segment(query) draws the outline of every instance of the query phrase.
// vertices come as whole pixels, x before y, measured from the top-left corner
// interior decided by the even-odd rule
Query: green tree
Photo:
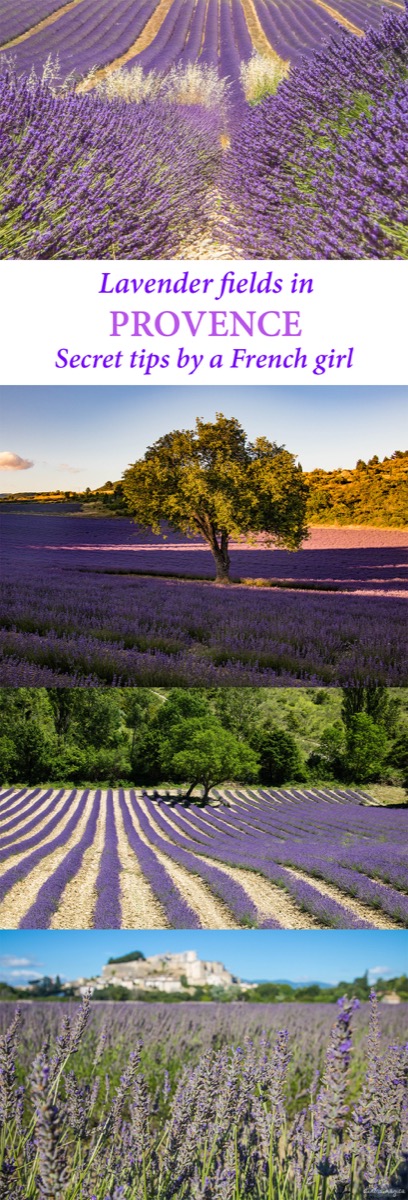
[[[133,782],[147,786],[151,786],[159,783],[162,777],[160,750],[160,738],[158,728],[144,725],[137,732],[132,744],[130,760],[131,766],[131,775]]]
[[[122,718],[120,693],[115,689],[89,688],[78,688],[73,690],[75,694],[74,699],[74,717],[73,734],[76,742],[83,747],[93,746],[97,748],[105,748],[109,746],[117,746],[123,739],[121,732]]]
[[[350,720],[346,733],[346,755],[347,771],[349,778],[362,783],[368,782],[379,777],[384,764],[388,745],[388,741],[386,733],[382,726],[376,724],[370,715],[359,712]]]
[[[317,750],[313,751],[308,760],[308,766],[320,775],[332,777],[340,780],[344,777],[345,769],[346,734],[343,723],[340,719],[335,721],[324,729],[318,745]]]
[[[302,781],[307,780],[307,773],[304,761],[296,741],[290,733],[278,727],[270,727],[260,732],[254,743],[257,751],[260,763],[260,781],[267,784],[280,785],[292,779]]]
[[[185,799],[188,800],[194,788],[200,784],[203,788],[203,802],[207,800],[210,789],[228,779],[255,780],[258,773],[258,761],[256,753],[227,730],[213,716],[204,721],[200,718],[192,717],[172,726],[168,737],[163,739],[160,750],[162,770],[167,777],[188,781],[188,787]]]
[[[263,689],[248,687],[243,688],[228,687],[208,689],[208,697],[211,708],[223,725],[237,736],[251,742],[256,732],[260,719],[260,711],[263,699]]]
[[[45,781],[49,776],[53,747],[52,743],[43,727],[31,718],[28,722],[21,721],[15,743],[17,752],[15,769],[16,778],[29,785],[34,785]]]
[[[176,430],[165,435],[148,448],[143,459],[138,460],[124,472],[123,490],[130,512],[138,523],[159,533],[162,522],[166,522],[175,530],[191,536],[200,535],[212,552],[216,568],[216,583],[230,584],[229,542],[232,537],[264,531],[275,542],[290,549],[297,549],[307,532],[305,521],[307,490],[302,470],[291,453],[262,437],[251,444],[237,419],[217,414],[215,422],[204,422],[197,417],[195,430]]]
[[[364,685],[360,684],[342,689],[343,700],[342,705],[342,718],[347,728],[354,717],[357,713],[366,712],[378,724],[386,724],[390,700],[387,689],[383,684]]]
[[[18,753],[13,738],[7,735],[0,737],[0,777],[2,785],[7,782],[13,782],[17,779],[16,768],[18,760]]]
[[[393,743],[387,755],[387,765],[393,768],[397,768],[401,773],[403,786],[408,790],[408,730],[403,730],[398,737]]]

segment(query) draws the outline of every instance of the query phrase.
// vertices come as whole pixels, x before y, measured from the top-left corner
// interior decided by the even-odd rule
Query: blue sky
[[[0,932],[0,978],[19,985],[32,976],[46,974],[54,976],[58,973],[67,979],[99,973],[108,958],[139,949],[146,955],[195,949],[201,958],[222,961],[234,973],[245,979],[288,979],[301,982],[312,979],[324,982],[337,982],[341,979],[351,980],[369,969],[372,982],[380,974],[386,977],[408,972],[408,931],[266,931],[22,931]]]
[[[0,492],[29,491],[58,488],[75,490],[102,485],[108,479],[119,479],[128,463],[143,455],[145,447],[172,428],[193,426],[196,415],[213,420],[216,411],[239,418],[251,439],[262,433],[282,444],[297,455],[304,469],[353,467],[359,457],[367,459],[376,453],[381,458],[397,449],[405,449],[407,441],[408,387],[305,386],[169,387],[78,387],[6,387],[1,390],[1,452],[9,452],[32,466],[0,470]]]

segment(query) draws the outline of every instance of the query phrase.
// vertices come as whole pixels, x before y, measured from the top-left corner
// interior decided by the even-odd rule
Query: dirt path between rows
[[[273,918],[284,928],[292,929],[309,928],[320,928],[319,924],[312,916],[304,914],[298,907],[295,901],[280,888],[272,883],[260,874],[240,867],[234,867],[204,854],[196,853],[193,842],[191,852],[198,863],[201,861],[220,870],[227,876],[241,885],[257,908],[260,923],[266,918]],[[172,822],[170,814],[165,813],[166,822],[169,826],[169,834],[180,832]]]
[[[89,76],[77,86],[76,92],[83,93],[92,90],[95,85],[115,71],[119,69],[151,44],[159,31],[163,21],[173,4],[173,0],[159,0],[157,6],[141,32],[129,48],[115,59]]]
[[[240,925],[234,920],[226,905],[220,900],[212,895],[211,891],[201,879],[176,863],[172,859],[150,842],[142,830],[133,811],[130,808],[133,823],[142,841],[153,849],[158,860],[165,867],[176,886],[184,897],[191,905],[199,919],[203,928],[214,929],[239,929]],[[163,832],[158,829],[147,810],[142,799],[138,798],[140,805],[148,820],[163,838]]]
[[[133,929],[143,928],[150,929],[161,929],[169,927],[165,912],[140,868],[137,857],[129,844],[125,830],[117,792],[114,792],[114,810],[118,841],[118,850],[121,867],[120,883],[121,891],[121,908],[122,916],[121,927]]]
[[[9,811],[5,814],[0,815],[0,834],[1,838],[13,838],[14,834],[19,839],[24,831],[24,826],[34,819],[40,822],[43,811],[56,795],[60,791],[60,787],[53,787],[53,794],[46,799],[46,795],[48,791],[48,787],[42,787],[42,792],[30,800],[30,804],[17,815],[16,809]],[[28,815],[28,810],[32,804],[38,804],[38,800],[42,800],[42,804],[38,805],[36,812],[31,812],[31,816]],[[8,821],[14,821],[18,815],[18,821],[10,830],[7,826]],[[18,803],[22,803],[22,796]]]
[[[12,39],[0,46],[1,51],[11,48],[26,41],[32,36],[55,23],[61,17],[77,7],[84,0],[70,0],[65,5],[42,20],[28,30]]]
[[[287,61],[281,58],[269,41],[265,34],[258,16],[253,0],[242,0],[242,5],[248,30],[250,35],[253,46],[260,54],[269,58],[273,58],[277,63],[290,65]]]
[[[337,22],[342,26],[355,35],[360,37],[364,37],[364,31],[346,18],[342,13],[325,2],[325,0],[313,0],[311,1],[321,8]]]
[[[103,793],[94,841],[90,847],[85,851],[81,867],[75,876],[69,882],[63,892],[59,906],[50,924],[50,929],[86,929],[93,928],[93,914],[97,898],[96,884],[105,837],[106,817],[106,793]]]
[[[289,868],[285,865],[284,869],[291,875],[306,882],[322,894],[334,900],[358,917],[369,922],[378,929],[400,929],[401,925],[389,917],[382,917],[377,910],[350,896],[337,887],[298,869]]]
[[[88,797],[83,814],[73,833],[63,847],[57,849],[46,857],[30,871],[27,877],[14,885],[10,890],[0,905],[0,928],[18,928],[20,922],[36,899],[40,888],[57,868],[69,852],[79,841],[83,834],[92,809],[94,793]],[[71,809],[67,819],[73,814]]]
[[[78,803],[82,794],[83,793],[79,792],[62,821],[43,839],[40,838],[36,845],[32,847],[33,851],[47,846],[51,842],[64,830],[74,811],[75,807]],[[10,867],[17,865],[27,858],[31,850],[18,851],[14,852],[13,843],[11,843],[8,853],[8,857],[0,865],[0,879]],[[68,792],[75,789],[67,789],[62,797],[54,809],[52,814],[49,814],[44,823],[46,825],[54,816],[60,812],[62,807],[66,800]],[[41,833],[41,827],[42,823],[40,822],[38,828],[32,831],[31,836]]]

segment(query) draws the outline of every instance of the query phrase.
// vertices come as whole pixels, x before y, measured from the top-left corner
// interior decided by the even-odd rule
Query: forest
[[[187,797],[200,786],[205,801],[211,788],[226,781],[252,782],[272,786],[330,781],[347,784],[377,785],[379,800],[393,787],[397,801],[404,802],[408,781],[408,690],[358,685],[344,689],[184,688],[1,688],[0,776],[4,785],[74,784],[80,786],[115,786],[131,784],[152,788],[178,787]]]

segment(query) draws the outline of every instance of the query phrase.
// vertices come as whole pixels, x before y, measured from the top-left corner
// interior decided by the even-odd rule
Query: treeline
[[[310,525],[363,525],[381,527],[405,528],[407,524],[408,500],[408,451],[395,451],[392,455],[381,460],[376,455],[367,461],[358,460],[354,469],[337,469],[329,472],[318,468],[303,475],[308,488],[306,518]],[[102,487],[95,489],[86,488],[82,493],[68,491],[64,493],[18,494],[1,498],[1,502],[36,500],[40,502],[75,502],[120,516],[131,516],[121,483],[108,480]]]
[[[249,990],[242,990],[238,985],[227,989],[206,985],[194,988],[183,987],[181,992],[170,993],[153,990],[129,989],[121,985],[111,985],[93,992],[92,998],[95,1002],[104,1000],[175,1003],[190,1001],[214,1001],[223,1002],[240,1001],[254,1003],[302,1002],[307,1003],[334,1003],[344,996],[357,999],[363,1003],[368,1001],[373,988],[367,972],[361,977],[357,977],[352,983],[343,981],[329,988],[315,982],[298,987],[286,982],[264,982]],[[62,983],[58,974],[55,979],[46,976],[30,982],[29,999],[46,1000],[74,999],[76,995],[74,989]],[[404,974],[387,980],[380,978],[375,982],[375,991],[380,1001],[386,994],[393,993],[402,1001],[408,1002],[408,977]],[[27,991],[23,988],[18,988],[0,981],[0,1000],[27,999]]]
[[[319,469],[303,473],[308,489],[306,519],[310,525],[360,525],[402,528],[407,526],[408,498],[408,451],[395,451],[392,455],[381,460],[376,455],[367,461],[358,460],[354,469],[338,469],[331,471]],[[109,480],[103,488],[83,493],[81,499],[85,505],[97,501],[103,508],[118,515],[129,515],[121,482],[113,483]],[[67,498],[74,498],[75,493],[67,493]]]
[[[336,470],[329,472],[317,469],[305,475],[310,490],[307,506],[307,519],[310,524],[368,525],[380,527],[406,527],[408,508],[408,452],[397,451],[380,461],[376,455],[366,462],[359,459],[354,470]]]
[[[73,784],[79,786],[113,786],[133,784],[152,788],[177,785],[187,804],[195,788],[200,787],[204,803],[212,787],[230,781],[276,786],[292,783],[311,784],[326,780],[342,784],[380,782],[408,787],[408,691],[373,686],[342,689],[172,689],[168,692],[144,688],[106,689],[70,688],[1,688],[0,777],[3,785]]]

